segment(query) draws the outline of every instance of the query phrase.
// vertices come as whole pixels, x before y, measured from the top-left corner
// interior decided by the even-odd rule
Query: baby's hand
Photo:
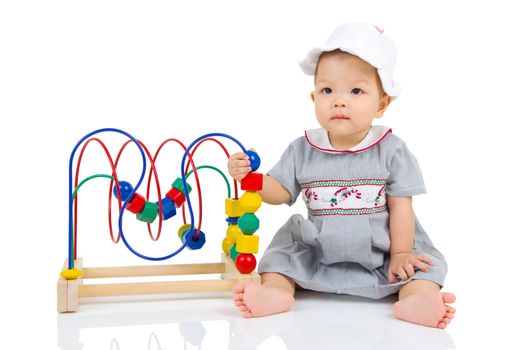
[[[394,283],[398,281],[397,277],[403,281],[404,281],[412,277],[415,273],[415,268],[427,273],[429,269],[426,264],[433,265],[433,263],[431,259],[427,257],[413,254],[412,252],[404,252],[391,255],[390,261],[388,269],[388,277],[389,283]]]
[[[248,155],[244,153],[240,152],[241,153],[236,153],[230,156],[228,162],[228,169],[229,173],[235,180],[240,181],[251,171],[250,163]]]

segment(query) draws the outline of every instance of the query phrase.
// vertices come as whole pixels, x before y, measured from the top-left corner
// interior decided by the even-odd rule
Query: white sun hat
[[[329,37],[325,45],[316,47],[309,51],[305,59],[299,62],[303,72],[309,75],[314,75],[319,58],[322,53],[332,51],[338,49],[359,57],[377,69],[384,91],[394,99],[401,94],[401,88],[393,79],[393,73],[396,60],[396,48],[392,40],[387,37],[383,34],[383,30],[374,25],[365,23],[348,23],[337,28]]]

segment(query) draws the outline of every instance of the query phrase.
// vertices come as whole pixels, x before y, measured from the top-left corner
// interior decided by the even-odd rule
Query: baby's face
[[[350,142],[359,141],[364,137],[370,128],[373,118],[381,118],[390,100],[389,96],[382,97],[383,91],[375,68],[356,56],[341,52],[331,52],[322,56],[318,64],[315,89],[311,94],[315,105],[315,110],[318,121],[322,127],[329,131],[330,138],[348,139]]]

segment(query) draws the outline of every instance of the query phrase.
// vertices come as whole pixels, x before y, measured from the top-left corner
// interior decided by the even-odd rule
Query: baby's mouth
[[[331,120],[350,120],[350,118],[345,115],[339,114],[337,115],[335,115],[331,117]]]

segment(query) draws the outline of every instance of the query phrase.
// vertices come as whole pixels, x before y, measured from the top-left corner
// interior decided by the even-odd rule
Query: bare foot
[[[243,317],[248,318],[265,316],[287,311],[293,307],[294,301],[293,295],[283,290],[276,288],[268,287],[258,284],[252,284],[239,282],[233,288],[233,298],[235,306],[237,306],[242,313]]]
[[[393,307],[394,315],[399,319],[413,323],[444,329],[450,322],[453,317],[456,309],[446,304],[453,303],[456,299],[455,295],[451,293],[439,292],[430,292],[432,293],[415,294],[409,295],[403,299],[395,303]]]

